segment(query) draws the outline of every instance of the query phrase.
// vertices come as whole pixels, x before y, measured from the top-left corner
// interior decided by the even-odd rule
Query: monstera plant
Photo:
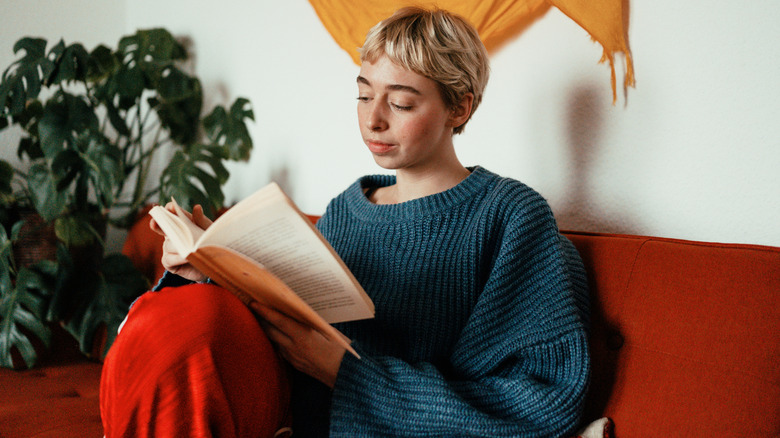
[[[102,251],[86,250],[103,244],[106,226],[129,227],[148,203],[173,198],[188,208],[199,203],[209,213],[221,208],[224,200],[222,188],[229,175],[224,165],[226,160],[248,160],[253,145],[245,123],[254,116],[248,100],[239,97],[229,108],[218,106],[202,117],[203,93],[199,79],[182,67],[189,56],[184,46],[165,29],[150,29],[120,38],[116,50],[100,45],[89,52],[81,43],[66,45],[62,40],[47,49],[47,40],[24,37],[13,46],[19,58],[4,71],[0,83],[0,134],[14,130],[22,134],[17,145],[7,144],[11,135],[0,136],[0,148],[15,148],[16,162],[0,160],[0,290],[0,364],[4,366],[34,366],[41,348],[49,343],[51,324],[60,324],[79,340],[83,351],[90,355],[97,335],[105,330],[109,346],[130,302],[148,286],[122,255],[103,257]],[[48,254],[28,261],[34,245],[49,243]]]

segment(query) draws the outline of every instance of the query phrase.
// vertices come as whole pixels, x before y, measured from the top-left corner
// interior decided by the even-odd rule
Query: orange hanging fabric
[[[616,90],[615,53],[623,53],[625,57],[626,71],[624,77],[624,87],[635,86],[633,64],[628,43],[628,0],[547,0],[586,30],[594,40],[600,43],[605,50],[600,62],[609,61],[611,72],[611,82],[613,93],[613,105],[617,97]]]
[[[493,51],[511,38],[516,36],[535,20],[544,14],[551,6],[555,6],[586,30],[605,49],[601,61],[609,61],[612,74],[613,104],[616,99],[615,53],[624,53],[626,63],[625,86],[634,86],[633,66],[627,41],[627,22],[624,15],[628,0],[449,0],[427,1],[389,0],[309,0],[325,27],[340,46],[349,53],[355,63],[359,63],[358,49],[363,43],[366,34],[371,27],[403,6],[413,5],[430,8],[438,7],[460,15],[470,21],[478,31],[482,40],[489,52]]]

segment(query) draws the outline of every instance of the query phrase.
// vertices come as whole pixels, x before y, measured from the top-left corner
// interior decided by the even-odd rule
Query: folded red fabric
[[[133,306],[123,327],[105,361],[101,383],[100,408],[106,437],[125,436],[208,436],[233,437],[246,436],[271,437],[287,423],[289,399],[289,389],[284,367],[250,310],[229,292],[209,284],[194,284],[145,294]]]

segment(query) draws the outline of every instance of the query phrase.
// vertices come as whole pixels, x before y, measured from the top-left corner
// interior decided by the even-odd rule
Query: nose
[[[375,100],[369,103],[369,108],[367,108],[367,113],[365,121],[366,127],[372,131],[378,132],[388,128],[387,120],[384,113],[384,109],[382,103]]]

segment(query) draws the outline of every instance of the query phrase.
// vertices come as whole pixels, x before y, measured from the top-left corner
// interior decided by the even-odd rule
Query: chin
[[[384,169],[389,170],[396,170],[401,167],[396,161],[390,158],[378,155],[373,155],[374,160],[376,164]]]

